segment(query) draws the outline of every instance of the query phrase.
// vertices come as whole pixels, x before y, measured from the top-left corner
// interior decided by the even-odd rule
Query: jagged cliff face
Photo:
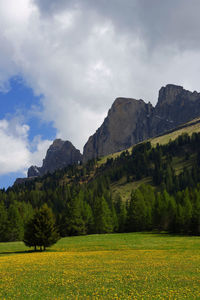
[[[163,133],[168,130],[176,127],[180,124],[184,123],[200,115],[200,94],[196,92],[190,92],[183,89],[183,87],[174,85],[167,85],[166,87],[162,87],[159,92],[158,102],[155,108],[150,104],[146,104],[143,100],[139,100],[123,98],[117,98],[108,113],[108,115],[101,126],[94,135],[90,137],[84,148],[83,157],[83,161],[85,162],[90,159],[103,156],[112,153],[125,149],[143,140]]]
[[[78,150],[73,146],[71,142],[67,141],[63,141],[60,139],[55,139],[53,143],[49,148],[46,155],[45,160],[44,158],[42,167],[32,166],[28,169],[28,177],[42,176],[43,175],[49,172],[52,173],[57,169],[61,169],[67,166],[72,164],[77,163],[82,160],[82,155],[81,155],[79,150]]]
[[[166,131],[174,128],[181,124],[191,120],[196,117],[200,116],[200,93],[195,92],[191,92],[183,89],[183,87],[174,85],[167,85],[166,87],[162,87],[159,92],[158,102],[154,110],[153,116],[151,118],[151,136],[153,136],[164,133]]]
[[[105,119],[102,125],[96,132],[93,136],[90,137],[84,148],[84,161],[94,158],[103,156],[109,153],[113,153],[124,149],[148,137],[149,119],[153,108],[151,104],[147,104],[142,100],[138,100],[126,98],[117,98],[108,113],[108,115]]]

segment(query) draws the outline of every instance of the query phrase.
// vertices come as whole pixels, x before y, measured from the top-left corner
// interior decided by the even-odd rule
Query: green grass
[[[171,236],[166,234],[134,233],[129,234],[116,234],[96,235],[77,237],[70,237],[62,239],[47,252],[29,252],[22,242],[10,243],[0,243],[0,299],[200,299],[200,237]]]
[[[113,199],[114,199],[116,194],[119,194],[121,197],[123,201],[131,200],[130,199],[132,190],[137,189],[140,185],[145,184],[153,185],[152,184],[152,179],[151,177],[147,177],[137,181],[127,182],[127,179],[124,177],[118,181],[111,184],[111,190],[113,195]]]
[[[151,142],[154,147],[157,143],[161,144],[167,144],[171,139],[172,141],[174,140],[180,135],[184,133],[187,133],[188,135],[192,135],[193,132],[200,132],[200,123],[193,124],[193,122],[198,121],[199,121],[199,118],[198,118],[186,123],[187,127],[182,128],[172,131],[174,132],[164,134],[161,136],[150,139]]]

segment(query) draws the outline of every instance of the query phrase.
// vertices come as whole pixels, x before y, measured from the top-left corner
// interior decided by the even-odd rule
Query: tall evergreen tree
[[[7,211],[3,202],[4,201],[0,201],[0,242],[5,242],[9,240],[8,237],[8,218]]]
[[[94,208],[94,219],[95,225],[94,223],[95,232],[98,233],[108,233],[113,231],[113,224],[111,216],[111,212],[107,203],[104,197],[98,197],[95,199]]]
[[[196,188],[194,192],[194,197],[192,211],[191,228],[193,234],[195,234],[200,235],[200,193],[199,193]]]
[[[14,201],[9,207],[8,210],[8,225],[7,229],[8,231],[9,241],[20,241],[23,239],[24,231],[23,221],[21,216],[19,212],[17,202]]]
[[[83,211],[83,202],[81,196],[80,199],[77,195],[77,197],[70,199],[71,200],[67,203],[67,207],[66,216],[64,221],[65,231],[65,235],[81,235],[86,234],[86,225],[83,219],[82,213]]]
[[[120,232],[124,232],[125,230],[126,222],[127,212],[125,203],[123,203],[122,199],[120,195],[121,194],[117,194],[115,198],[115,209],[118,220],[118,231]]]
[[[59,237],[55,224],[55,219],[53,215],[52,210],[45,204],[38,210],[37,210],[34,216],[27,224],[25,228],[24,241],[25,244],[30,247],[35,247],[35,251],[37,246],[39,246],[41,250],[43,246],[43,250],[44,250],[58,241]]]
[[[130,231],[141,231],[145,229],[146,229],[146,224],[147,210],[145,202],[142,194],[140,190],[139,189],[134,191],[133,191],[131,195],[131,199],[129,207],[127,214],[127,230]]]

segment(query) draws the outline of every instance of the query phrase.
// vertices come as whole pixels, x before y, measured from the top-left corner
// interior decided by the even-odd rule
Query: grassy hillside
[[[60,235],[63,236],[96,233],[127,232],[159,229],[176,233],[199,234],[200,198],[200,134],[196,132],[200,119],[194,121],[166,134],[164,140],[163,136],[155,139],[162,139],[164,144],[157,144],[153,140],[137,144],[128,151],[124,151],[114,159],[107,157],[104,164],[96,160],[91,160],[86,164],[78,166],[72,166],[38,178],[21,185],[15,186],[7,191],[0,191],[0,213],[5,217],[2,223],[3,233],[0,237],[0,241],[12,241],[22,239],[25,224],[30,216],[45,203],[53,210]],[[182,132],[186,129],[190,134]],[[169,140],[168,144],[164,143]]]
[[[162,135],[148,140],[154,147],[158,144],[163,145],[168,143],[174,140],[179,136],[185,133],[191,136],[195,132],[200,132],[200,118],[197,118],[183,125],[182,125],[175,129]],[[130,199],[131,191],[137,188],[142,184],[148,184],[152,185],[152,178],[148,177],[137,181],[127,183],[126,178],[123,178],[111,185],[111,187],[113,194],[119,194],[125,200]],[[177,174],[181,173],[184,168],[191,168],[193,161],[194,163],[195,155],[194,155],[186,162],[184,157],[174,157],[172,164]],[[99,166],[106,163],[107,159],[111,159],[111,158],[115,159],[120,156],[123,151],[121,151],[104,157],[99,160],[98,165]],[[131,154],[132,147],[127,149]]]
[[[175,129],[165,133],[165,134],[146,140],[146,141],[150,141],[153,146],[156,146],[158,142],[161,145],[167,144],[170,140],[172,141],[176,139],[179,135],[186,133],[191,136],[193,132],[200,132],[200,118],[197,118],[193,120],[176,128]],[[98,162],[98,166],[102,165],[102,164],[106,163],[107,159],[113,158],[114,159],[118,157],[124,150],[119,152],[118,152],[102,157]],[[126,150],[128,150],[130,153],[132,150],[132,146]]]
[[[0,243],[0,299],[7,299],[195,299],[200,297],[199,273],[200,267],[200,260],[199,237],[170,236],[165,234],[155,234],[135,233],[131,234],[93,235],[81,237],[69,237],[61,240],[48,252],[43,253],[39,252],[35,253],[27,252],[27,248],[20,242],[12,243]]]
[[[171,139],[172,141],[174,140],[180,135],[186,133],[191,136],[193,132],[200,132],[200,118],[197,118],[185,124],[180,126],[174,130],[172,130],[169,132],[158,137],[157,137],[150,139],[152,145],[156,145],[158,143],[162,145],[168,143]]]
[[[166,144],[175,139],[182,134],[186,133],[190,136],[195,132],[200,132],[200,118],[197,118],[175,129],[165,133],[165,134],[148,140],[144,142],[150,141],[153,147],[154,147],[158,144],[162,145]],[[94,163],[92,161],[92,168],[90,161],[87,167],[81,166],[77,167],[81,175],[80,179],[78,179],[79,183],[82,184],[88,183],[94,179],[101,168],[105,165],[107,161],[111,159],[115,160],[126,150],[131,154],[133,146],[128,149],[115,153],[105,156],[99,159]],[[151,178],[145,178],[141,180],[132,182],[127,184],[123,177],[118,182],[117,181],[112,185],[112,189],[113,193],[119,192],[121,194],[122,198],[126,198],[127,192],[129,195],[131,190],[136,188],[143,183],[153,184]],[[76,180],[76,176],[74,174],[70,175],[71,171],[69,167],[65,169],[56,171],[53,176],[56,185],[66,185],[72,183]],[[193,155],[186,163],[184,157],[179,157],[173,158],[173,165],[177,173],[180,173],[184,167],[191,167],[194,157]],[[33,185],[30,181],[29,186],[34,186],[38,189],[41,189],[44,181],[50,181],[52,176],[49,177],[48,173],[47,175],[41,178],[39,177]]]

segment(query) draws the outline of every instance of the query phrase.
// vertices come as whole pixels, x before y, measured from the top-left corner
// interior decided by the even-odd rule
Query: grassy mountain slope
[[[0,191],[0,212],[4,217],[5,221],[3,226],[10,222],[10,232],[5,231],[2,240],[11,241],[20,239],[23,233],[23,226],[20,222],[22,216],[24,225],[31,212],[35,211],[45,203],[53,210],[59,230],[60,236],[77,235],[92,233],[102,233],[153,230],[163,230],[178,233],[187,233],[200,234],[200,144],[199,119],[194,121],[155,139],[138,144],[129,149],[115,155],[115,159],[111,157],[104,158],[104,163],[100,160],[92,160],[82,165],[69,166],[65,169],[58,170],[54,173],[25,182],[5,191]],[[19,226],[17,233],[14,231],[16,220]],[[8,221],[13,214],[15,216],[13,222]]]
[[[156,146],[158,142],[161,145],[167,144],[170,140],[172,141],[176,139],[179,135],[186,133],[189,135],[193,135],[191,134],[195,132],[200,132],[200,118],[197,118],[193,120],[176,128],[170,131],[168,131],[162,135],[146,140],[146,141],[150,141],[153,146]],[[117,152],[103,157],[98,161],[98,165],[100,165],[106,163],[107,159],[113,158],[114,159],[120,155],[124,150],[123,151]],[[127,149],[130,153],[132,151],[132,147],[131,147]]]
[[[86,164],[87,165],[75,167],[76,171],[74,173],[74,167],[69,167],[62,170],[58,170],[52,175],[48,174],[42,177],[37,178],[37,179],[27,183],[26,185],[31,186],[39,190],[43,187],[43,185],[54,180],[56,186],[60,186],[73,184],[75,182],[82,185],[92,181],[101,174],[104,174],[107,165],[107,161],[114,160],[118,159],[123,152],[128,151],[129,155],[132,151],[132,150],[136,145],[125,150],[105,156],[96,161],[91,161]],[[194,133],[200,132],[200,117],[182,125],[177,128],[166,133],[160,136],[155,137],[141,143],[150,141],[152,147],[156,147],[157,144],[164,145],[170,142],[175,140],[179,136],[183,134],[187,134],[190,136]],[[137,180],[135,179],[128,183],[125,175],[118,180],[111,183],[111,191],[115,194],[119,193],[124,200],[130,199],[131,190],[138,188],[142,184],[148,184],[153,185],[152,177],[150,176]],[[179,154],[172,157],[172,165],[175,170],[176,174],[181,173],[184,168],[191,168],[192,165],[197,154],[190,154],[189,158],[185,159],[184,154],[183,156]]]
[[[182,125],[177,128],[157,137],[149,139],[149,140],[154,148],[158,144],[163,145],[175,140],[179,136],[183,134],[187,134],[190,136],[194,133],[200,132],[200,118],[197,118],[187,123]],[[153,185],[152,178],[148,177],[138,180],[131,182],[127,182],[126,178],[124,177],[111,185],[112,192],[115,194],[120,194],[123,200],[130,200],[131,191],[137,188],[142,184],[148,184]],[[177,175],[185,168],[191,168],[193,162],[196,156],[192,154],[189,159],[185,160],[185,157],[179,155],[173,157],[172,163]],[[98,162],[98,166],[105,164],[108,159],[115,159],[120,156],[123,151],[121,151],[101,158]],[[131,154],[132,146],[126,150]]]

